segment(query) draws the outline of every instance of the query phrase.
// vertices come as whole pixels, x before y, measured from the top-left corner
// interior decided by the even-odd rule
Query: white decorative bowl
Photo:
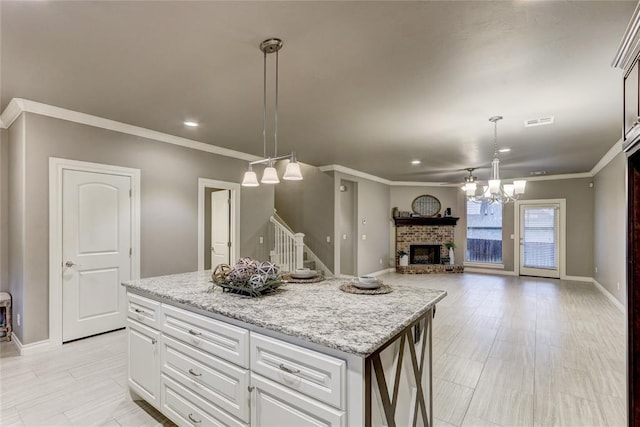
[[[378,281],[375,277],[371,276],[361,276],[358,278],[358,282],[362,284],[374,284],[378,283]]]
[[[291,278],[302,279],[307,279],[315,277],[318,273],[314,270],[306,269],[298,269],[290,273]]]
[[[379,288],[382,284],[382,282],[376,280],[376,281],[372,283],[352,282],[353,286],[360,289],[375,289]]]

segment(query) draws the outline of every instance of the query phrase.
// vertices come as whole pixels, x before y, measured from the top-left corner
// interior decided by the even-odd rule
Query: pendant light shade
[[[276,169],[269,162],[269,166],[265,168],[261,181],[261,183],[266,184],[276,184],[280,182],[277,173]]]
[[[514,183],[514,188],[515,194],[524,194],[526,185],[526,180],[514,180],[513,185]]]
[[[249,169],[245,172],[242,183],[241,185],[247,187],[255,187],[259,186],[259,182],[258,182],[256,173],[253,171],[251,165],[249,165]]]
[[[292,154],[291,160],[287,165],[283,179],[286,180],[302,180],[303,178],[300,167],[295,158],[295,154]]]

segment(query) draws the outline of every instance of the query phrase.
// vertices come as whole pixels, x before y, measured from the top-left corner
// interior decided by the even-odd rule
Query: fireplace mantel
[[[433,226],[444,225],[451,225],[455,226],[460,218],[454,217],[408,217],[406,218],[394,218],[395,224],[397,226],[427,225]]]

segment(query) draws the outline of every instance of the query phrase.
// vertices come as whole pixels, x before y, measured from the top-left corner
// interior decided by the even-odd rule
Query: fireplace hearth
[[[432,245],[426,244],[422,244],[418,245],[410,245],[410,249],[409,264],[419,264],[423,265],[434,264],[440,264],[441,260],[441,245],[433,244]]]

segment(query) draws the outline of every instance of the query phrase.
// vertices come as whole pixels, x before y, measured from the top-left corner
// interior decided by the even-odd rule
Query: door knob
[[[67,261],[66,263],[65,261],[65,266],[71,268],[69,267],[77,266],[81,266],[81,264],[77,264],[71,261]]]

